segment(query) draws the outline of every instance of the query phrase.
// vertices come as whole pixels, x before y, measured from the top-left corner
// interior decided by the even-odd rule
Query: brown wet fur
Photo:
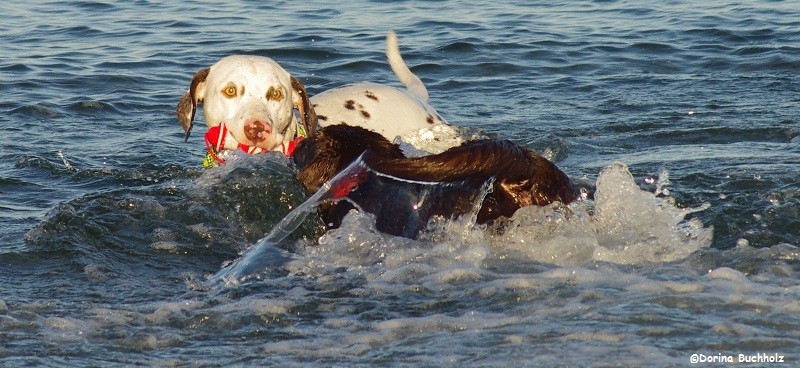
[[[312,135],[316,132],[318,125],[318,119],[315,110],[311,104],[309,95],[304,85],[296,78],[294,76],[290,76],[293,90],[300,96],[301,101],[296,107],[299,113],[303,127],[308,135]]]
[[[188,92],[183,95],[177,106],[176,113],[180,124],[185,132],[185,140],[188,141],[193,125],[193,121],[195,117],[196,111],[199,103],[202,102],[200,97],[196,93],[198,87],[204,83],[210,71],[210,68],[203,68],[194,75]]]
[[[503,216],[509,217],[522,207],[533,205],[543,206],[556,202],[569,203],[577,199],[569,178],[551,162],[507,140],[481,140],[468,142],[439,154],[415,158],[406,158],[398,147],[379,134],[362,128],[343,125],[333,125],[321,129],[313,136],[301,142],[296,149],[294,159],[300,170],[298,177],[309,191],[316,191],[321,185],[347,166],[366,150],[372,151],[365,156],[365,162],[376,171],[408,180],[438,182],[467,181],[484,181],[494,177],[495,181],[491,193],[485,198],[477,217],[478,223],[484,223]],[[453,208],[464,206],[454,203]]]
[[[385,139],[381,134],[363,128],[344,125],[331,125],[318,130],[316,134],[310,136],[299,143],[293,154],[293,159],[296,165],[300,168],[298,177],[309,192],[315,192],[327,181],[340,171],[344,169],[364,152],[369,150],[382,157],[393,158],[400,158],[404,157],[399,147]]]

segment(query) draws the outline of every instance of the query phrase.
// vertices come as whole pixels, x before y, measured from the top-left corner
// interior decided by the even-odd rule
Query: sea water
[[[800,360],[800,220],[800,122],[800,6],[792,1],[630,3],[615,1],[469,3],[462,1],[257,2],[11,1],[0,10],[0,119],[3,125],[0,177],[0,366],[678,366],[732,361],[746,366],[773,364],[755,357],[781,357],[787,367]],[[398,32],[403,57],[428,86],[431,106],[459,129],[427,132],[400,143],[433,151],[477,135],[509,139],[550,159],[570,176],[583,198],[573,204],[521,209],[499,229],[475,224],[467,218],[433,220],[416,240],[377,232],[371,214],[350,212],[340,228],[327,231],[312,210],[277,248],[257,248],[261,240],[308,200],[290,161],[278,155],[243,156],[220,168],[203,170],[202,113],[187,143],[173,111],[195,72],[232,53],[270,56],[303,82],[312,94],[344,84],[368,80],[400,86],[384,59],[384,37],[389,28]],[[214,276],[242,261],[254,249],[268,249],[236,283],[214,282]]]

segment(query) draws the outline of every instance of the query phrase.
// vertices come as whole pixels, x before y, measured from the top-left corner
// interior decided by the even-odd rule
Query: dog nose
[[[259,142],[264,140],[272,133],[272,127],[269,121],[252,120],[247,122],[244,128],[244,132],[247,139],[253,142]]]

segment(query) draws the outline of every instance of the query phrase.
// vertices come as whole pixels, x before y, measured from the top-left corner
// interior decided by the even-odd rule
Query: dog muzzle
[[[225,123],[221,123],[220,125],[209,128],[204,137],[207,153],[203,161],[202,166],[207,168],[225,164],[225,160],[220,155],[226,148],[226,143],[248,154],[255,154],[265,152],[265,149],[258,147],[250,146],[240,143],[233,138],[229,136],[227,127]],[[292,156],[298,143],[304,139],[306,133],[302,127],[298,125],[298,134],[293,140],[283,143],[273,150],[278,151],[288,157]]]

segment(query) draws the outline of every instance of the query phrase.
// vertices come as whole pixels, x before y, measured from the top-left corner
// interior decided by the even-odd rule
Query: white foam
[[[282,299],[267,299],[255,297],[247,297],[243,299],[234,301],[230,303],[221,305],[212,309],[224,316],[229,314],[236,313],[240,314],[245,313],[249,313],[256,316],[281,315],[287,313],[290,308],[295,305],[290,301]]]
[[[105,308],[98,308],[93,311],[92,316],[92,320],[97,321],[100,325],[104,326],[121,325],[125,325],[130,323],[135,320],[134,316],[130,312],[111,309]]]
[[[596,332],[579,332],[566,335],[561,338],[562,340],[567,341],[596,341],[610,343],[618,343],[623,341],[629,338],[628,336],[624,335],[610,333],[598,331]]]
[[[417,282],[427,288],[448,288],[465,280],[482,279],[485,261],[509,259],[526,260],[558,265],[582,265],[596,261],[624,264],[640,264],[677,261],[710,244],[711,232],[696,220],[683,221],[691,210],[677,208],[669,197],[664,197],[665,189],[662,183],[657,190],[658,195],[638,188],[625,164],[614,164],[604,169],[598,177],[595,202],[584,200],[566,206],[558,203],[543,207],[532,206],[521,209],[497,230],[473,225],[470,215],[456,220],[434,219],[419,240],[391,236],[375,230],[375,218],[370,214],[353,211],[345,216],[340,227],[324,234],[315,246],[301,247],[297,256],[286,256],[285,268],[291,273],[328,280],[339,277],[340,269],[345,268],[368,278],[374,291],[398,282]],[[651,287],[681,292],[700,290],[697,285],[674,283]],[[251,257],[253,266],[259,264],[258,257]],[[313,198],[324,195],[317,192]]]
[[[202,307],[203,303],[198,301],[183,301],[179,302],[167,302],[158,304],[153,312],[144,316],[144,318],[147,322],[155,324],[163,324],[167,323],[173,319],[181,319],[186,318],[187,313],[196,309]]]
[[[406,156],[411,157],[416,157],[431,154],[438,154],[450,148],[458,146],[468,141],[487,137],[482,130],[476,128],[460,127],[444,124],[437,124],[429,128],[425,128],[406,136],[396,138],[394,142],[400,146]]]
[[[696,250],[710,245],[712,232],[696,219],[684,221],[685,215],[706,208],[690,209],[678,209],[669,197],[658,196],[668,192],[661,183],[655,193],[640,189],[624,164],[616,163],[604,169],[598,177],[594,202],[584,200],[565,206],[557,203],[546,207],[528,207],[520,209],[504,227],[505,232],[492,238],[492,245],[513,254],[541,262],[559,265],[578,265],[593,261],[602,261],[623,264],[638,264],[676,261],[684,258]]]
[[[163,251],[177,254],[181,243],[174,241],[156,241],[149,246],[155,250]]]
[[[509,222],[503,226],[503,232],[498,235],[491,235],[489,240],[497,251],[509,253],[509,257],[519,257],[540,262],[561,265],[570,265],[583,264],[592,260],[597,241],[589,215],[584,203],[579,202],[567,207],[559,203],[543,207],[533,206],[522,208],[516,212]]]
[[[88,336],[96,332],[99,326],[95,323],[71,317],[65,317],[53,316],[44,318],[41,322],[41,325],[44,329],[43,333],[46,335],[46,339],[51,342],[84,342]]]
[[[716,279],[732,281],[737,282],[746,282],[746,276],[740,272],[727,267],[722,267],[709,272],[707,276],[712,279]]]
[[[444,331],[453,332],[492,328],[496,328],[521,322],[521,317],[510,317],[504,314],[497,314],[472,311],[469,311],[461,315],[455,316],[437,314],[421,317],[411,317],[397,318],[375,323],[372,326],[373,331],[388,332],[400,335],[404,335],[414,333]]]
[[[84,276],[91,281],[97,282],[104,281],[117,275],[113,272],[108,270],[101,266],[94,264],[88,264],[84,266]]]
[[[291,167],[291,159],[278,152],[271,151],[253,155],[249,154],[237,149],[238,150],[226,150],[221,153],[220,157],[226,161],[225,165],[217,166],[212,169],[204,170],[202,174],[196,181],[197,186],[202,189],[210,190],[223,183],[230,178],[232,172],[241,168],[253,168],[262,165],[266,162],[279,164],[284,166]],[[258,177],[251,180],[255,183],[262,183]]]
[[[677,208],[669,197],[661,198],[636,186],[632,176],[624,164],[616,163],[602,170],[597,180],[597,190],[595,194],[595,214],[594,219],[598,242],[594,259],[616,263],[633,264],[660,262],[669,262],[682,259],[698,249],[709,246],[711,239],[711,229],[706,229],[698,219],[683,221],[686,215],[694,211],[705,209],[705,207],[687,210]],[[664,188],[658,188],[656,192],[663,193]]]
[[[48,317],[43,321],[43,325],[48,328],[64,330],[77,330],[85,324],[84,322],[73,318],[57,317]]]

